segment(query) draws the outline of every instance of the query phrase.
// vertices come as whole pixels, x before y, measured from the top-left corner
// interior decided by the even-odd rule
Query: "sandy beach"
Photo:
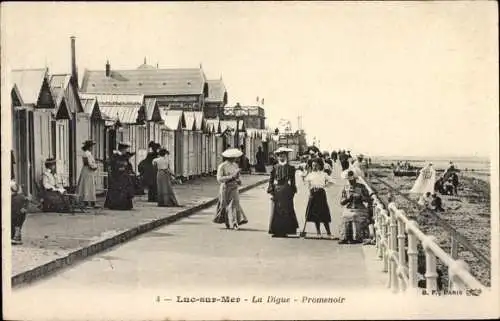
[[[491,223],[490,218],[491,214],[490,201],[490,174],[484,171],[463,171],[458,174],[460,183],[457,196],[449,196],[441,195],[445,212],[440,213],[440,217],[447,222],[470,241],[477,249],[487,257],[491,258]],[[435,236],[438,243],[445,251],[450,252],[450,235],[435,223],[435,218],[419,213],[418,207],[399,195],[396,195],[396,201],[401,208],[405,210],[408,216],[415,218],[424,233]],[[414,200],[418,200],[418,196],[408,193],[417,177],[395,177],[390,169],[379,167],[374,164],[372,171],[392,187]],[[459,257],[470,265],[472,274],[484,285],[489,286],[491,279],[489,267],[485,266],[469,252],[459,246]],[[377,191],[383,201],[387,201],[388,188],[379,182],[375,177],[369,181]],[[438,260],[438,266],[443,277],[443,286],[447,286],[447,270]],[[438,176],[442,173],[438,172]]]

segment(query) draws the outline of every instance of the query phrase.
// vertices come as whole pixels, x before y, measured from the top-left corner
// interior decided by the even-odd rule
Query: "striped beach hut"
[[[178,110],[159,109],[163,124],[161,130],[160,144],[168,150],[170,154],[170,161],[172,168],[172,170],[176,177],[182,178],[184,173],[184,167],[187,162],[184,158],[184,135],[183,130],[186,126],[186,122],[183,111]]]
[[[211,133],[209,137],[209,155],[210,171],[215,174],[218,164],[218,156],[221,152],[222,146],[222,142],[220,120],[217,118],[215,119],[206,119],[207,124],[211,129]]]
[[[190,179],[197,175],[196,163],[195,142],[196,120],[193,112],[185,112],[186,127],[183,129],[184,135],[184,159],[187,160],[186,166],[184,168],[184,177]]]
[[[46,159],[55,155],[55,139],[53,123],[54,119],[53,114],[56,105],[52,94],[46,69],[22,69],[12,71],[8,76],[7,82],[11,88],[12,118],[12,145],[15,163],[13,176],[26,194],[37,196],[37,186],[40,182],[44,167],[44,163]],[[56,115],[63,119],[63,115]]]
[[[108,122],[107,138],[108,156],[116,149],[117,145],[120,141],[128,141],[131,145],[130,151],[136,153],[130,160],[133,166],[134,171],[137,171],[137,167],[139,162],[146,157],[147,151],[147,140],[146,113],[144,105],[144,96],[132,94],[80,94],[84,98],[89,98],[96,97],[102,114],[114,121],[112,123]]]
[[[100,110],[97,98],[80,98],[84,112],[90,118],[89,127],[90,137],[88,138],[95,142],[93,149],[93,156],[96,158],[98,166],[96,181],[96,185],[97,189],[102,190],[106,188],[106,182],[107,176],[103,161],[107,159],[106,148],[106,129],[105,124],[106,120],[112,120],[108,117],[105,117]],[[79,157],[80,161],[81,157]]]
[[[159,106],[156,98],[145,98],[144,103],[146,113],[147,129],[147,140],[149,141],[160,142],[161,130],[162,126],[161,124],[162,118],[160,112]]]

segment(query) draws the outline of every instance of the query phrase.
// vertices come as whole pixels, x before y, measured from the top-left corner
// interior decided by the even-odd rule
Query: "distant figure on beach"
[[[425,194],[421,196],[418,202],[419,205],[425,208],[430,208],[431,204],[431,203],[433,199],[430,192],[426,192]]]
[[[446,211],[442,208],[442,201],[440,197],[436,194],[434,193],[433,195],[432,193],[431,209],[435,210],[434,211],[442,212]]]
[[[256,163],[255,168],[256,172],[261,173],[266,173],[265,160],[265,156],[263,151],[262,150],[262,146],[259,146],[256,155]]]
[[[432,163],[429,163],[421,170],[417,179],[413,187],[410,191],[410,193],[420,194],[424,194],[428,192],[434,193],[434,189],[436,180],[436,172],[433,167]]]

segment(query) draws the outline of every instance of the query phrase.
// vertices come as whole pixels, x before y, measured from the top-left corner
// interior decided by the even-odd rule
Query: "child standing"
[[[15,181],[11,180],[11,241],[13,245],[18,245],[22,244],[22,239],[21,230],[26,218],[27,209],[26,209],[29,202],[29,198],[23,195]]]

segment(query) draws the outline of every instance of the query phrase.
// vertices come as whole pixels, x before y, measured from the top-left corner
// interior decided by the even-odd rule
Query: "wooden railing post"
[[[432,251],[430,247],[430,243],[435,242],[435,238],[432,236],[428,236],[427,239],[423,243],[425,253],[426,267],[425,277],[426,279],[426,289],[430,292],[437,290],[438,286],[437,285],[437,278],[438,278],[436,262],[436,256]]]
[[[398,276],[398,269],[397,262],[395,261],[393,256],[397,253],[397,237],[398,229],[396,217],[395,213],[391,213],[390,218],[390,249],[389,253],[390,257],[390,281],[392,291],[395,293],[399,291]]]
[[[382,230],[381,225],[382,219],[380,203],[379,205],[378,202],[374,209],[375,211],[375,235],[376,241],[377,257],[382,260],[383,254],[381,242],[382,238]]]
[[[458,243],[456,239],[452,236],[451,237],[450,256],[451,256],[453,260],[457,260],[458,256]],[[453,275],[449,274],[449,278],[448,283],[449,288],[452,289],[454,285],[452,276]],[[449,267],[449,272],[451,268],[452,267]]]
[[[410,221],[406,227],[408,235],[408,258],[409,280],[409,285],[411,288],[418,289],[418,247],[417,249],[418,240],[415,234],[411,229],[412,227],[417,228],[417,223],[414,221]]]

